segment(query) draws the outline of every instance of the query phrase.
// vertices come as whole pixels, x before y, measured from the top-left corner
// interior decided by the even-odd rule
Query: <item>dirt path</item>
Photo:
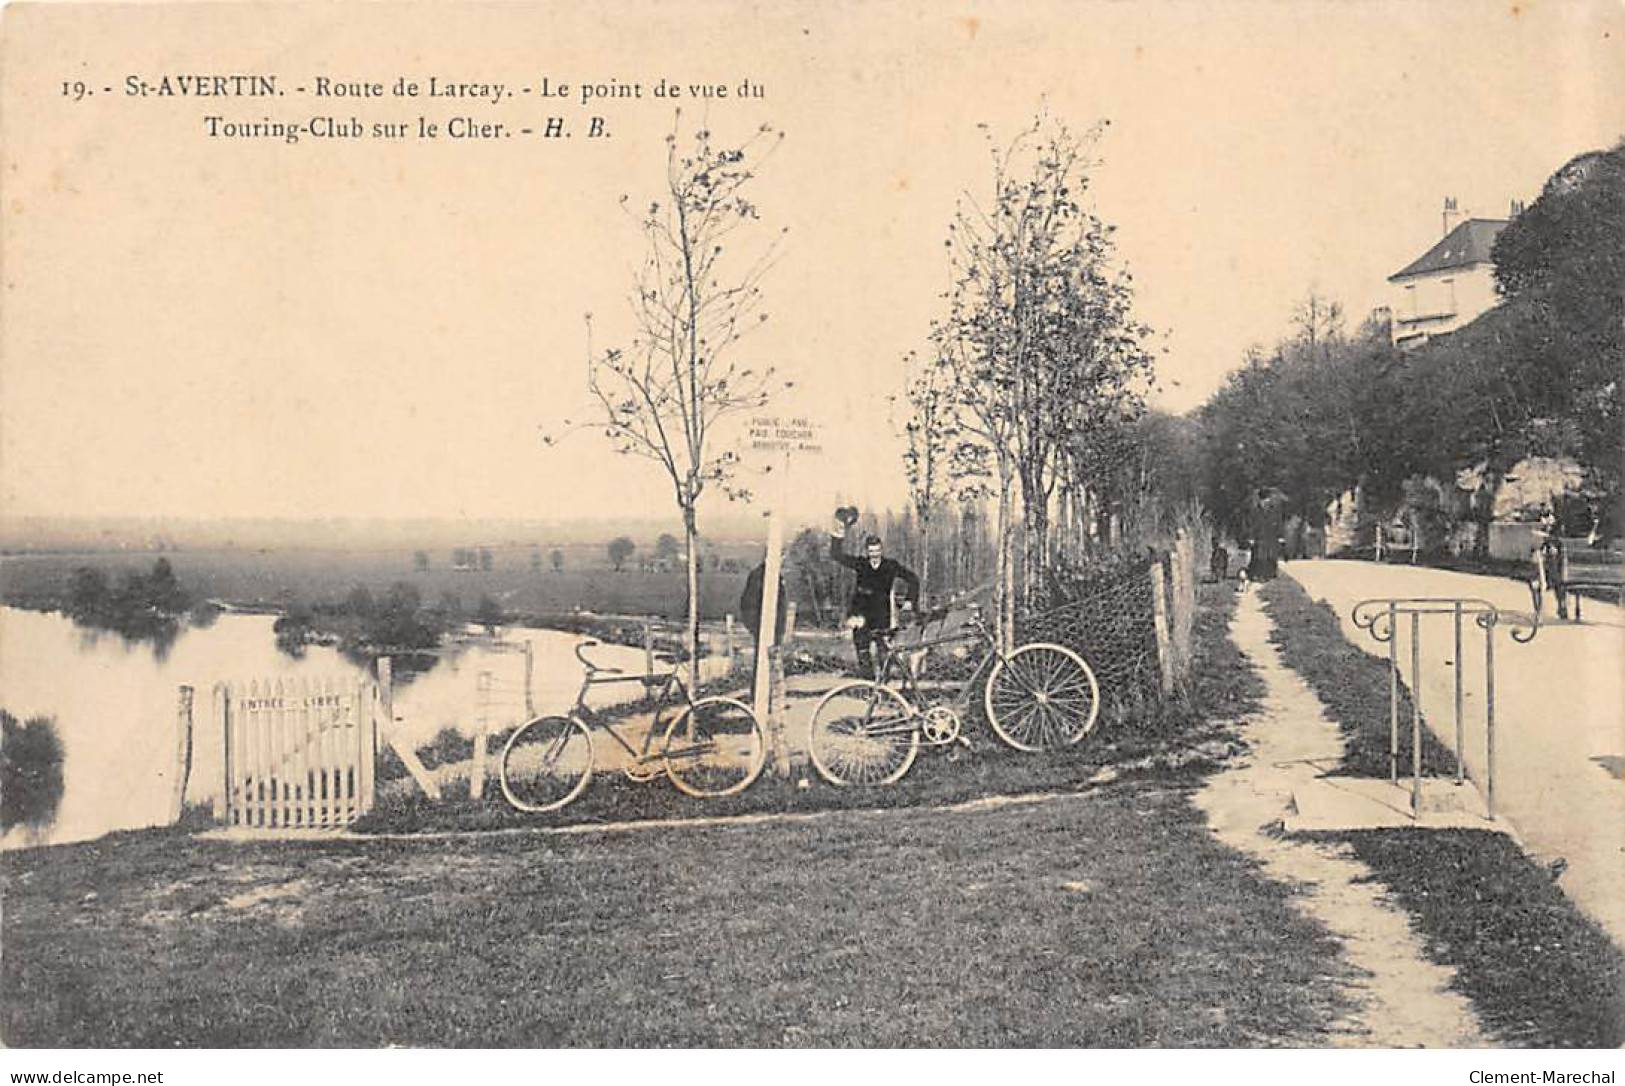
[[[1270,877],[1305,887],[1299,905],[1342,940],[1347,961],[1364,974],[1350,992],[1358,1007],[1342,1024],[1333,1044],[1378,1047],[1474,1047],[1488,1044],[1466,999],[1448,989],[1454,971],[1427,961],[1405,915],[1370,878],[1371,873],[1346,847],[1286,838],[1272,830],[1285,813],[1295,782],[1315,777],[1337,765],[1343,749],[1341,736],[1306,683],[1282,663],[1277,648],[1268,640],[1272,627],[1255,592],[1246,592],[1240,600],[1231,633],[1236,645],[1252,661],[1266,687],[1262,712],[1242,725],[1250,753],[1211,778],[1195,798],[1220,840],[1256,858]]]

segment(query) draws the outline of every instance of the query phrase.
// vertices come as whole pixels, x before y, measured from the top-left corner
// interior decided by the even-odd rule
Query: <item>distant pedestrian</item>
[[[1213,542],[1210,561],[1210,575],[1215,582],[1221,583],[1227,580],[1229,575],[1229,553],[1216,536]]]
[[[1250,560],[1247,569],[1250,581],[1269,581],[1277,575],[1284,544],[1284,513],[1287,497],[1275,488],[1259,487],[1255,494],[1251,518],[1252,543]]]

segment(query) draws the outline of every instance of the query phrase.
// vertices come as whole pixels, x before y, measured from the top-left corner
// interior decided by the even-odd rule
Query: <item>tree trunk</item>
[[[919,578],[921,599],[917,602],[917,606],[922,606],[929,590],[929,579],[931,564],[931,543],[930,530],[931,518],[929,512],[921,512],[918,517],[918,548],[919,554],[916,571]]]
[[[1002,458],[999,467],[1000,488],[998,500],[996,554],[995,568],[997,589],[995,594],[997,610],[995,629],[1000,652],[1009,652],[1013,643],[1014,609],[1014,563],[1012,494],[1013,471],[1006,458]]]
[[[692,502],[683,506],[686,547],[685,563],[687,572],[688,602],[686,637],[690,666],[689,685],[692,692],[697,696],[700,684],[701,667],[700,656],[699,614],[700,600],[698,570],[696,562],[697,542],[696,514]]]
[[[1042,485],[1041,467],[1024,466],[1020,472],[1023,538],[1021,542],[1022,567],[1020,596],[1022,608],[1027,611],[1032,610],[1043,588],[1048,562],[1048,516],[1047,499]]]
[[[1473,511],[1476,528],[1473,549],[1474,557],[1480,560],[1487,559],[1489,552],[1489,543],[1490,529],[1494,516],[1495,496],[1500,486],[1501,480],[1499,474],[1486,471],[1482,483],[1482,497],[1475,501]]]

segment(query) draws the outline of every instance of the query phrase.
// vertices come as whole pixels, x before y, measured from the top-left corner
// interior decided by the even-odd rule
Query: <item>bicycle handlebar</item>
[[[597,646],[601,643],[593,638],[579,643],[574,648],[574,653],[583,666],[589,676],[596,674],[621,674],[623,669],[599,665],[588,659],[584,654],[584,650]]]

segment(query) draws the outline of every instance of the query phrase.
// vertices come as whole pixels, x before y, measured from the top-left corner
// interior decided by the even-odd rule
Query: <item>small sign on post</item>
[[[822,453],[817,426],[804,417],[753,416],[748,433],[754,451],[779,455],[767,470],[778,469],[778,478],[770,491],[769,523],[762,587],[761,614],[756,640],[756,660],[753,708],[764,717],[776,772],[785,776],[791,770],[782,699],[773,697],[775,689],[783,688],[783,677],[775,642],[783,538],[782,511],[789,491],[788,480],[792,456]]]

